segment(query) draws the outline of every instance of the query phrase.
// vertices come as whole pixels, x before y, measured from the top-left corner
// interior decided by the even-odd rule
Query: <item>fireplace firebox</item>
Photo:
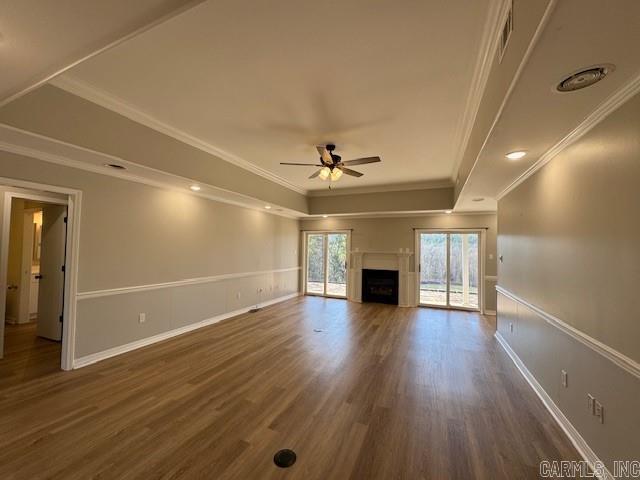
[[[362,302],[373,302],[398,305],[398,295],[399,273],[400,272],[393,270],[362,269]]]

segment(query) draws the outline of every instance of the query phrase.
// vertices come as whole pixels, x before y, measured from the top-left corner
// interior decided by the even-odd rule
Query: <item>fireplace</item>
[[[398,305],[398,296],[399,274],[398,270],[386,270],[362,269],[362,302],[374,302]]]

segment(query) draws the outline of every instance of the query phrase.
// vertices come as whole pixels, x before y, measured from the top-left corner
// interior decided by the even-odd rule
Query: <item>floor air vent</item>
[[[284,449],[277,452],[274,456],[274,462],[278,467],[283,468],[287,468],[292,466],[296,461],[296,456],[295,452],[289,449]]]

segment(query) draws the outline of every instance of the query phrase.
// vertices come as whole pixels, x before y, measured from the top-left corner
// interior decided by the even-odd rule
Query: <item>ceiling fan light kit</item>
[[[346,167],[349,165],[360,165],[372,163],[376,163],[381,161],[380,157],[368,157],[345,161],[343,162],[341,156],[333,153],[336,147],[332,143],[325,146],[317,146],[316,148],[320,156],[320,164],[304,163],[299,163],[281,162],[281,165],[306,166],[322,167],[308,177],[311,179],[317,177],[324,181],[328,179],[331,181],[337,181],[345,174],[355,177],[360,177],[364,174]]]
[[[330,168],[328,167],[324,167],[322,168],[321,168],[319,173],[318,175],[321,180],[326,180],[330,177],[331,173],[332,173]]]

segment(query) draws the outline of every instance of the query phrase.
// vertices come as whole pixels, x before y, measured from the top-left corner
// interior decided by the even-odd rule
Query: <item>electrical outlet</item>
[[[510,331],[512,334],[514,330],[514,326],[513,323],[510,323],[509,325]]]
[[[595,399],[591,394],[587,394],[588,400],[588,409],[591,414],[591,415],[595,415]]]
[[[566,388],[568,387],[568,378],[567,373],[565,370],[561,370],[561,376],[562,386]]]
[[[146,313],[139,313],[138,319],[139,323],[145,323],[146,319]]]
[[[604,408],[600,402],[596,400],[594,402],[594,415],[598,418],[600,423],[603,424],[604,422]]]

